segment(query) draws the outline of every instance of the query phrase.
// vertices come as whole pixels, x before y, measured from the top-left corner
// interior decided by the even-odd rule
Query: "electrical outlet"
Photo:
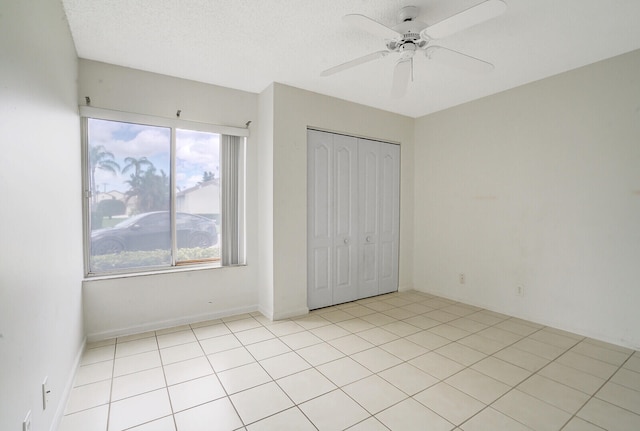
[[[31,411],[29,410],[24,419],[23,424],[22,431],[30,431],[32,430],[31,425]]]
[[[516,295],[521,297],[524,296],[524,287],[519,285],[519,286],[516,287]]]
[[[42,404],[43,410],[46,410],[47,406],[49,402],[51,391],[49,387],[48,381],[48,377],[45,377],[45,378],[42,384]]]
[[[459,283],[461,284],[465,284],[465,275],[464,273],[460,273],[459,276]]]

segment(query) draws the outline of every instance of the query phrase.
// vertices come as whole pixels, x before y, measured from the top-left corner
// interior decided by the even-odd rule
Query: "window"
[[[87,275],[99,275],[154,270],[186,265],[232,265],[244,263],[244,153],[246,130],[122,113],[82,107],[83,129],[85,209],[85,258]]]

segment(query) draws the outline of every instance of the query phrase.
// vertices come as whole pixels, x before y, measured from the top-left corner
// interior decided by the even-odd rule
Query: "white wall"
[[[415,288],[638,349],[640,338],[640,178],[640,51],[624,55],[416,120],[415,177],[415,247],[414,276]],[[518,285],[524,286],[524,297],[514,294]],[[459,273],[466,274],[466,284],[459,285]]]
[[[86,279],[83,284],[85,328],[89,339],[105,338],[253,310],[258,306],[257,272],[258,250],[257,139],[249,137],[247,149],[247,266],[105,279]],[[79,67],[78,103],[84,104],[85,96],[90,96],[92,106],[103,108],[173,118],[181,109],[181,119],[230,126],[243,127],[247,121],[252,121],[251,129],[258,128],[258,95],[231,89],[80,59]]]
[[[274,242],[273,231],[273,179],[274,167],[273,163],[274,145],[274,85],[271,85],[259,95],[259,111],[260,125],[258,133],[258,169],[259,219],[259,281],[258,285],[259,295],[259,311],[268,318],[273,319],[274,308],[273,304],[274,292],[273,265]]]
[[[302,313],[307,310],[307,227],[307,126],[353,135],[401,143],[401,160],[400,259],[399,280],[400,289],[412,288],[413,217],[413,145],[414,121],[410,118],[279,84],[273,84],[274,121],[273,140],[273,299],[273,314],[276,319]]]
[[[0,430],[18,431],[28,410],[32,411],[32,431],[54,429],[61,417],[76,363],[83,345],[81,297],[82,259],[80,173],[80,125],[77,112],[76,93],[77,62],[75,50],[60,1],[3,0],[0,9],[0,144],[2,151],[0,158],[0,352]],[[49,406],[42,410],[41,384],[46,375],[52,391]]]

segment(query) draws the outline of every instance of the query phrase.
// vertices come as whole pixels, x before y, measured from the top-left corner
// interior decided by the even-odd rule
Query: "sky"
[[[113,153],[116,161],[122,169],[127,164],[123,161],[127,157],[141,158],[145,157],[153,163],[158,173],[162,170],[168,175],[170,174],[170,137],[171,133],[169,128],[94,119],[89,119],[89,146],[96,146],[103,145],[107,151]],[[204,171],[213,172],[215,176],[219,178],[219,149],[220,135],[210,133],[176,129],[176,185],[180,191],[193,186],[202,180]],[[105,170],[97,169],[95,175],[97,185],[101,192],[116,190],[125,193],[129,187],[125,182],[133,171],[117,175]]]

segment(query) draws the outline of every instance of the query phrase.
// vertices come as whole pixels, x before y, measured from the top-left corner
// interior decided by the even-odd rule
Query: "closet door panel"
[[[380,204],[379,208],[380,214],[380,225],[379,234],[380,252],[379,293],[389,293],[397,290],[398,284],[398,249],[399,227],[399,206],[400,202],[399,189],[400,174],[399,170],[400,162],[400,146],[390,144],[381,144],[380,149]]]
[[[334,135],[334,203],[335,228],[333,239],[333,244],[335,255],[333,303],[341,303],[357,299],[357,256],[356,251],[357,241],[357,138],[340,135]]]
[[[379,254],[378,234],[379,228],[379,191],[380,187],[379,156],[379,142],[360,139],[358,143],[359,171],[359,227],[360,231],[359,236],[359,297],[366,297],[378,294]]]
[[[333,137],[329,134],[320,132],[308,131],[308,203],[308,235],[307,278],[308,302],[309,308],[317,308],[327,306],[332,304],[333,230],[332,202],[333,196]]]

